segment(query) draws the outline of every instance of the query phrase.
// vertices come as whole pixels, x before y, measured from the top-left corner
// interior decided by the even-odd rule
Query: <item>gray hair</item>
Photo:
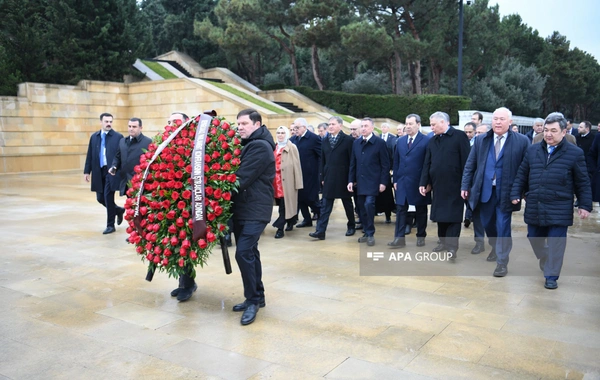
[[[443,120],[448,123],[450,123],[450,119],[448,114],[444,112],[438,111],[437,111],[430,116],[430,120],[433,119]]]
[[[562,130],[566,129],[567,125],[567,120],[562,113],[558,112],[553,112],[548,115],[545,120],[544,125],[551,124],[557,122],[558,122],[561,129]]]
[[[343,119],[341,117],[337,116],[333,116],[328,120],[336,120],[337,123],[343,126]]]
[[[482,124],[484,123],[480,124],[479,126],[483,126],[487,127],[487,129],[488,131],[492,129],[490,128],[492,128],[490,124]]]
[[[307,128],[309,131],[314,133],[314,129],[313,125],[308,125]]]
[[[417,123],[421,123],[421,119],[419,115],[417,114],[410,114],[406,116],[406,119],[410,119],[408,118],[414,117]]]
[[[537,119],[536,117],[533,123],[534,125],[539,123],[543,124],[544,123],[544,119],[538,117]]]
[[[389,123],[382,123],[380,127],[383,128],[385,126],[387,126],[389,129],[390,127]]]
[[[503,111],[507,112],[509,120],[510,119],[512,119],[512,110],[511,112],[508,108],[504,107],[501,107],[497,109],[493,112],[495,113],[497,111]]]
[[[298,124],[303,125],[303,126],[308,128],[308,123],[306,119],[304,118],[297,118],[296,120],[295,118],[294,124]]]
[[[322,129],[320,128],[327,129],[328,125],[328,123],[320,123],[319,125],[318,123],[317,129]]]

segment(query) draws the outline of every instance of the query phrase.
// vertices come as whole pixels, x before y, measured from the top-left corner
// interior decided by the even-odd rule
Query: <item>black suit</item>
[[[352,154],[353,138],[340,131],[337,136],[334,147],[331,146],[331,134],[322,139],[321,154],[322,152],[320,169],[321,181],[323,182],[322,193],[323,195],[321,213],[317,223],[316,234],[325,234],[335,198],[336,199],[341,199],[347,218],[347,228],[355,229],[355,223],[352,199],[352,195],[347,189],[347,182],[349,171],[350,161]]]
[[[117,151],[111,166],[117,169],[115,177],[120,178],[119,190],[121,196],[125,195],[127,190],[127,185],[131,180],[134,174],[134,167],[140,163],[140,157],[148,147],[152,140],[140,133],[140,135],[136,138],[124,137],[119,143],[119,148]]]
[[[308,207],[312,207],[316,214],[319,214],[319,192],[320,188],[319,173],[319,162],[321,154],[321,140],[319,136],[307,130],[303,137],[294,136],[289,140],[297,146],[300,158],[303,180],[303,189],[299,189],[298,194],[298,207],[302,214],[303,218],[303,222],[312,225],[312,219]]]
[[[376,200],[376,213],[385,212],[386,220],[390,220],[392,211],[396,208],[392,186],[391,176],[388,176],[389,180],[386,184],[386,190],[379,195]],[[396,148],[396,144],[398,137],[388,132],[385,140],[382,133],[382,140],[385,141],[387,150],[389,155],[390,169],[393,167],[393,161],[394,153]]]
[[[106,133],[105,140],[105,148],[106,166],[100,167],[101,135],[101,131],[95,132],[90,138],[84,170],[84,174],[91,174],[91,191],[96,192],[98,202],[107,208],[107,227],[114,227],[116,212],[117,214],[117,207],[114,202],[114,192],[118,189],[119,183],[117,179],[108,174],[108,167],[113,161],[119,146],[119,142],[124,137],[119,133],[111,129]]]

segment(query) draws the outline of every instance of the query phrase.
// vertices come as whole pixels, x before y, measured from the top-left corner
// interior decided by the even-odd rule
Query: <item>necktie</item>
[[[101,133],[101,140],[100,159],[100,166],[101,168],[105,166],[106,166],[105,149],[105,138],[106,134],[105,133]]]
[[[549,160],[552,154],[556,147],[554,146],[549,146],[548,149],[548,160]]]
[[[495,145],[495,154],[496,160],[498,159],[501,149],[501,141],[504,136],[498,136]]]
[[[410,137],[408,143],[408,148],[409,150],[412,146],[413,139],[414,138]]]
[[[363,138],[361,142],[362,145],[366,144],[367,140],[366,138]]]
[[[382,138],[383,138],[384,141],[387,141],[387,134],[383,134]]]
[[[336,141],[336,137],[332,136],[330,138],[330,144],[332,149],[334,148]]]

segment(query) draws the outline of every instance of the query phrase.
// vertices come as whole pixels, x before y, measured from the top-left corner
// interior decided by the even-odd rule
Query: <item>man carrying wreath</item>
[[[236,259],[243,279],[245,301],[233,307],[233,311],[242,312],[241,325],[248,325],[254,321],[259,308],[265,306],[264,287],[262,281],[262,269],[258,247],[258,240],[271,218],[273,206],[274,189],[272,184],[275,176],[275,160],[273,152],[276,147],[272,135],[262,123],[262,116],[255,109],[244,109],[237,116],[238,133],[242,139],[241,143],[243,147],[240,157],[241,162],[236,174],[239,184],[239,189],[233,200],[233,230],[236,242]]]

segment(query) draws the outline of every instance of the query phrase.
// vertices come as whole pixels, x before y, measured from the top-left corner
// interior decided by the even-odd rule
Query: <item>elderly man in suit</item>
[[[416,114],[410,114],[406,117],[405,130],[406,135],[397,140],[393,162],[393,185],[396,192],[396,219],[394,240],[387,244],[394,248],[400,248],[406,246],[405,239],[408,207],[413,204],[416,210],[415,215],[417,226],[417,246],[424,246],[425,242],[427,222],[427,205],[431,203],[430,193],[424,196],[419,193],[419,182],[422,170],[427,146],[430,138],[420,132],[421,120],[420,116]]]
[[[117,180],[108,174],[109,165],[112,163],[119,146],[119,141],[124,137],[120,134],[112,129],[113,117],[109,112],[100,114],[101,130],[94,133],[90,138],[84,169],[84,178],[86,182],[90,182],[90,173],[91,175],[91,190],[96,192],[97,200],[100,203],[106,208],[107,216],[106,228],[102,234],[109,234],[115,232],[115,216],[119,226],[123,220],[124,208],[115,205],[114,196],[115,190],[119,189],[119,184]]]
[[[465,133],[450,126],[450,120],[448,114],[438,111],[430,116],[430,125],[434,135],[430,140],[427,147],[423,168],[421,175],[419,190],[422,196],[433,190],[430,220],[437,222],[440,243],[433,251],[437,252],[448,251],[450,259],[456,259],[463,217],[464,203],[460,193],[462,174],[469,152],[469,140]]]
[[[533,139],[538,135],[543,135],[543,129],[544,119],[540,118],[536,118],[534,121],[533,125],[532,130],[526,133],[525,135],[530,141],[530,143],[533,143]]]
[[[334,116],[329,119],[328,130],[328,134],[323,139],[321,149],[322,154],[321,159],[320,173],[322,186],[322,192],[323,196],[320,216],[317,222],[316,231],[309,233],[309,236],[322,240],[326,239],[325,238],[330,215],[332,211],[335,199],[341,199],[347,219],[347,227],[346,236],[351,236],[355,234],[355,222],[353,205],[352,200],[352,194],[348,191],[346,186],[349,172],[351,155],[352,155],[353,138],[342,131],[343,121],[340,117]]]
[[[377,196],[384,191],[389,180],[390,165],[388,152],[384,141],[373,133],[374,126],[372,118],[364,118],[361,122],[361,133],[362,137],[354,140],[347,188],[349,192],[357,192],[360,214],[360,218],[363,226],[364,236],[358,239],[359,243],[365,242],[372,247],[375,243],[374,232],[375,234],[374,219],[376,212],[375,204]]]
[[[512,212],[520,210],[520,203],[513,205],[510,198],[510,191],[527,148],[530,144],[529,140],[522,134],[516,133],[509,129],[512,122],[512,112],[503,106],[494,111],[491,131],[476,138],[464,169],[461,188],[461,196],[468,201],[471,209],[475,210],[479,209],[480,218],[492,245],[495,249],[497,266],[493,273],[494,277],[503,277],[508,273],[507,266],[512,245],[511,228]]]
[[[386,190],[377,197],[376,202],[376,213],[385,213],[385,223],[387,224],[391,223],[391,217],[392,211],[396,208],[394,200],[394,194],[392,188],[391,175],[386,185]],[[393,157],[396,144],[397,136],[389,132],[390,128],[389,123],[381,123],[381,139],[383,139],[386,144],[390,160],[390,168],[393,168]]]
[[[119,174],[120,182],[119,189],[121,197],[127,194],[127,185],[133,177],[135,166],[140,163],[140,157],[148,147],[152,140],[142,134],[142,120],[138,118],[131,118],[128,123],[128,136],[121,139],[119,143],[119,148],[115,155],[109,173],[114,176]]]
[[[583,150],[565,141],[567,122],[562,114],[556,112],[550,114],[545,120],[543,142],[529,146],[511,189],[510,198],[515,205],[519,203],[525,193],[527,196],[524,217],[528,230],[528,238],[545,276],[545,289],[556,289],[564,258],[568,226],[573,224],[572,200],[574,192],[579,200],[578,214],[581,219],[587,218],[592,208],[592,196]]]
[[[301,165],[303,181],[303,189],[298,190],[298,208],[302,214],[303,218],[302,222],[296,225],[297,228],[308,227],[312,226],[312,218],[308,207],[313,209],[318,216],[320,214],[319,207],[319,162],[321,154],[321,140],[319,136],[307,130],[308,122],[303,118],[299,118],[294,121],[292,129],[296,130],[296,135],[289,140],[295,144],[298,149]]]

